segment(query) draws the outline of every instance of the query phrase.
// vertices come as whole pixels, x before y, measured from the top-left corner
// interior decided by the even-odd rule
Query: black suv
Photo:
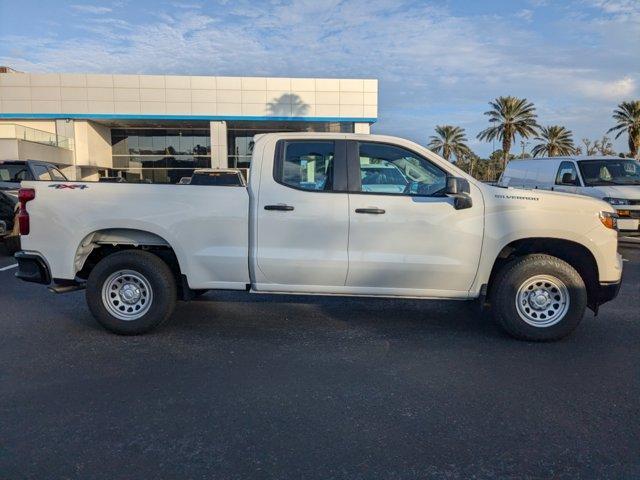
[[[30,160],[23,161],[13,160],[0,160],[0,241],[4,242],[9,254],[19,250],[19,236],[15,233],[14,222],[18,191],[21,181],[30,181],[34,180],[47,181],[66,181],[67,179],[64,175],[55,165],[45,162]]]
[[[30,160],[0,160],[0,189],[19,189],[21,181],[31,180],[54,181],[66,181],[67,179],[63,173],[53,164],[45,162]]]

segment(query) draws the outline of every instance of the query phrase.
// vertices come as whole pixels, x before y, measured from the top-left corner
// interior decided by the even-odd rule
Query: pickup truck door
[[[261,172],[260,187],[256,209],[257,227],[253,243],[256,247],[254,272],[256,289],[267,291],[288,291],[337,293],[344,288],[348,266],[348,255],[347,251],[349,220],[348,195],[346,191],[346,142],[332,140],[279,140],[275,147],[274,163],[263,161]]]
[[[347,286],[367,294],[446,297],[464,297],[471,286],[478,268],[483,236],[484,208],[481,192],[471,184],[472,208],[455,210],[452,199],[442,194],[446,184],[446,173],[431,161],[412,151],[398,146],[373,142],[350,142],[348,146],[349,198],[350,207],[349,262]]]

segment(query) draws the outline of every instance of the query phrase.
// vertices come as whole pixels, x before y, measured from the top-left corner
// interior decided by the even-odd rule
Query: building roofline
[[[232,115],[178,115],[156,114],[104,114],[34,113],[0,113],[0,119],[67,119],[90,120],[191,120],[218,121],[281,121],[304,122],[343,122],[366,123],[375,123],[378,117],[329,117],[277,116],[254,116]]]

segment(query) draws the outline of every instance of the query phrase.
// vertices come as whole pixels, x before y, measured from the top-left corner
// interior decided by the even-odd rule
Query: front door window
[[[399,195],[422,195],[427,196],[439,194],[443,191],[446,185],[446,174],[432,163],[411,151],[395,146],[378,143],[364,143],[359,143],[359,156],[361,183],[360,192],[367,193],[392,194]]]

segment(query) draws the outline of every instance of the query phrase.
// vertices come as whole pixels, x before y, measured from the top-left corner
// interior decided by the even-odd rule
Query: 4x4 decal
[[[83,190],[89,187],[85,184],[52,184],[48,186],[51,188],[60,189],[73,189],[71,190],[78,189]]]

